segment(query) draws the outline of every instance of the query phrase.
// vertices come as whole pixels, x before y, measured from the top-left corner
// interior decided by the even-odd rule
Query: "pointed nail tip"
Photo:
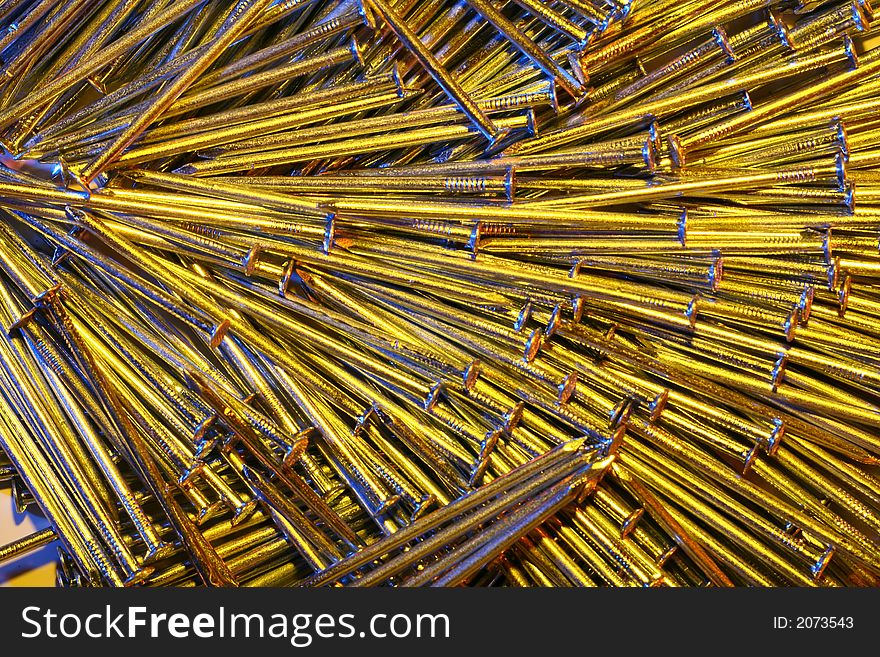
[[[125,588],[137,586],[148,580],[151,575],[156,571],[152,566],[143,566],[124,580],[123,584]]]
[[[235,508],[233,517],[230,522],[233,527],[237,526],[253,514],[256,510],[258,503],[257,499],[252,499]]]
[[[145,565],[150,565],[167,558],[173,555],[175,551],[174,545],[166,543],[161,543],[150,550],[145,556],[143,560]]]

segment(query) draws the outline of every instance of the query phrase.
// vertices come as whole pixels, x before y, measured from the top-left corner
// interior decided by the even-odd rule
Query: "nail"
[[[54,529],[50,527],[45,529],[34,532],[22,538],[0,547],[0,563],[15,559],[22,555],[51,543],[58,539]]]
[[[369,0],[368,11],[373,10],[380,14],[388,26],[428,72],[435,81],[471,120],[491,143],[495,143],[504,137],[504,133],[465,92],[454,78],[447,72],[436,58],[391,6],[385,4],[384,0]]]
[[[368,564],[374,559],[404,546],[412,540],[473,509],[492,499],[503,491],[512,489],[527,482],[543,471],[535,480],[537,486],[564,476],[566,471],[551,467],[558,464],[564,468],[580,467],[571,463],[581,458],[579,453],[584,444],[584,440],[575,440],[548,452],[526,464],[460,497],[448,505],[432,512],[410,525],[347,558],[308,580],[310,586],[324,585],[338,580]]]
[[[113,161],[152,123],[167,110],[220,55],[236,40],[255,18],[271,4],[271,0],[255,0],[237,18],[231,25],[217,34],[204,53],[199,56],[191,65],[187,67],[169,84],[163,88],[144,111],[137,116],[128,126],[102,153],[79,172],[79,178],[85,188]]]
[[[486,20],[502,33],[518,50],[544,72],[571,97],[575,99],[579,98],[583,91],[582,85],[575,77],[560,66],[551,58],[533,41],[521,33],[514,24],[487,0],[468,0],[468,4]]]

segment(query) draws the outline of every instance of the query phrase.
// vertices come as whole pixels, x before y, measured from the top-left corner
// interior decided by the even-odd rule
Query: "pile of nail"
[[[880,47],[873,47],[869,0],[8,0],[0,7],[0,470],[20,508],[38,507],[52,527],[0,549],[0,563],[53,541],[58,545],[60,586],[864,586],[880,584],[880,170]]]

